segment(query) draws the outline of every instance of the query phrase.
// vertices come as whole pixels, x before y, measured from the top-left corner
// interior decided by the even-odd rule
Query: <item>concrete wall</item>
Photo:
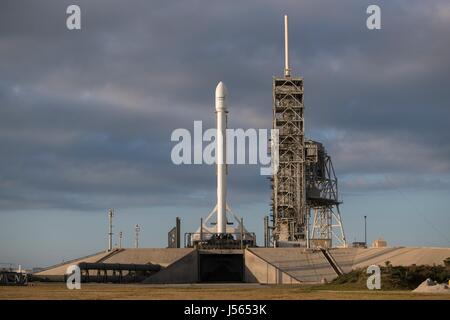
[[[274,284],[280,284],[312,282],[320,282],[324,279],[329,281],[338,276],[321,251],[311,250],[300,248],[251,248],[244,250],[244,281]],[[171,249],[159,248],[140,248],[138,249],[124,249],[111,252],[103,252],[74,260],[48,268],[35,274],[35,275],[44,279],[62,281],[66,270],[69,265],[85,262],[124,263],[145,264],[149,263],[162,265],[163,269],[145,280],[146,283],[194,283],[199,281],[198,251],[190,248],[175,248]],[[372,264],[383,266],[387,260],[393,265],[442,265],[445,258],[450,257],[450,248],[387,247],[385,248],[360,248],[330,249],[329,253],[343,272],[347,273],[356,268],[364,268]],[[242,253],[242,250],[211,250],[211,254]],[[209,251],[201,251],[204,255]]]
[[[416,247],[387,247],[383,248],[357,248],[331,249],[329,252],[345,272],[349,272],[353,269],[361,268],[365,268],[373,264],[384,266],[387,260],[394,266],[427,265],[444,265],[443,260],[448,257],[450,257],[450,248]]]
[[[296,284],[300,283],[299,281],[268,262],[247,249],[245,250],[244,259],[245,266],[244,281],[250,283],[278,284]]]
[[[154,264],[158,264],[164,267],[172,264],[194,250],[190,248],[173,248],[168,249],[162,248],[132,248],[128,249],[117,249],[111,252],[104,252],[72,260],[46,269],[35,274],[35,276],[51,279],[58,279],[58,281],[62,281],[64,274],[69,266],[83,262],[88,262],[93,263],[97,262],[108,263],[145,264],[151,263]]]
[[[50,276],[60,276],[58,277],[49,277],[49,279],[62,279],[68,267],[71,265],[77,264],[81,262],[87,262],[92,263],[97,262],[105,257],[109,256],[112,252],[107,252],[103,252],[76,259],[63,263],[53,266],[47,268],[34,274],[35,276],[44,278]]]
[[[157,273],[149,277],[143,281],[143,283],[162,284],[190,283],[194,283],[198,282],[198,252],[195,250],[190,250],[190,253],[189,253]]]
[[[195,249],[189,248],[127,248],[121,252],[110,257],[101,262],[108,263],[122,263],[145,264],[149,263],[156,264],[166,267],[170,265],[193,251]]]
[[[302,282],[318,283],[325,279],[329,281],[337,277],[337,274],[327,260],[321,251],[313,250],[302,248],[252,248],[248,250],[275,267],[299,281]]]

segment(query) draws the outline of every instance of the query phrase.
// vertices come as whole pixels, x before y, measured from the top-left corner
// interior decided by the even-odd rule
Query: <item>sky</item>
[[[323,142],[331,157],[339,180],[342,218],[348,242],[364,241],[364,215],[368,216],[368,242],[382,236],[390,245],[450,247],[450,41],[450,3],[444,0],[422,1],[301,0],[293,1],[158,1],[130,0],[42,1],[5,0],[0,2],[0,263],[14,263],[29,267],[45,266],[103,250],[107,247],[107,209],[115,208],[114,229],[116,243],[119,230],[123,231],[125,246],[133,246],[135,223],[141,224],[140,245],[147,247],[167,246],[167,231],[173,227],[176,215],[182,219],[182,233],[195,231],[201,217],[205,217],[216,204],[214,167],[206,165],[174,165],[169,157],[174,144],[169,137],[176,128],[193,129],[194,120],[203,121],[204,127],[214,127],[214,88],[219,81],[225,81],[229,94],[229,128],[270,128],[272,116],[272,77],[283,74],[283,14],[289,14],[290,58],[293,75],[304,77],[306,137]],[[243,217],[248,230],[257,233],[258,243],[263,244],[263,216],[269,214],[270,186],[266,177],[259,175],[259,165],[234,165],[229,170],[228,201],[236,214]],[[72,3],[81,7],[81,30],[69,31],[66,27],[66,9]],[[381,30],[368,30],[366,9],[372,3],[381,7]]]

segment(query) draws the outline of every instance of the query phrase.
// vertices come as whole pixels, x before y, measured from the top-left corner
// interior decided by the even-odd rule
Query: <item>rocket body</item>
[[[217,177],[217,223],[216,225],[218,234],[226,233],[227,220],[226,217],[226,207],[227,185],[226,143],[227,113],[228,113],[226,100],[227,90],[223,82],[219,82],[216,88],[215,95],[215,104],[217,124],[216,155]]]

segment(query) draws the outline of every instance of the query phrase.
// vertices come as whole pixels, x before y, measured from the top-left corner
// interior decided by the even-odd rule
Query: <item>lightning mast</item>
[[[289,62],[288,18],[285,14],[284,19],[285,60],[284,71],[284,77],[273,77],[273,129],[279,129],[279,170],[272,178],[272,240],[276,246],[286,242],[293,242],[300,243],[306,241],[305,227],[306,207],[305,172],[304,116],[303,91],[303,77],[292,77]]]
[[[113,209],[109,209],[108,212],[109,224],[108,241],[108,251],[112,251],[113,245],[112,246],[113,241],[112,236],[113,238],[113,231],[112,233],[113,223],[114,211]]]
[[[137,223],[135,226],[135,248],[139,248],[139,233],[141,230],[139,225]]]
[[[308,247],[312,246],[326,248],[333,246],[333,239],[338,246],[347,246],[339,206],[340,202],[338,195],[337,180],[330,157],[321,143],[305,139],[304,118],[304,100],[303,77],[292,77],[289,62],[288,18],[285,14],[284,19],[284,77],[274,77],[273,82],[273,128],[279,131],[279,171],[271,177],[272,193],[272,226],[266,228],[267,237],[266,246],[297,246]],[[314,214],[311,228],[309,228],[311,210]]]

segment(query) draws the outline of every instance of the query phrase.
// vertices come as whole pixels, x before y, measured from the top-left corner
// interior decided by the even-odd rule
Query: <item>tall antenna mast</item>
[[[136,225],[135,228],[135,248],[138,248],[139,246],[139,237],[140,227],[137,223]]]
[[[289,50],[288,27],[288,16],[286,15],[284,15],[284,31],[285,51],[285,61],[284,76],[286,77],[290,77],[289,58]]]
[[[109,209],[108,211],[109,223],[108,244],[108,251],[112,251],[112,244],[113,240],[112,239],[113,234],[112,230],[113,226],[112,222],[113,224],[112,218],[113,220],[114,213],[113,209]]]

